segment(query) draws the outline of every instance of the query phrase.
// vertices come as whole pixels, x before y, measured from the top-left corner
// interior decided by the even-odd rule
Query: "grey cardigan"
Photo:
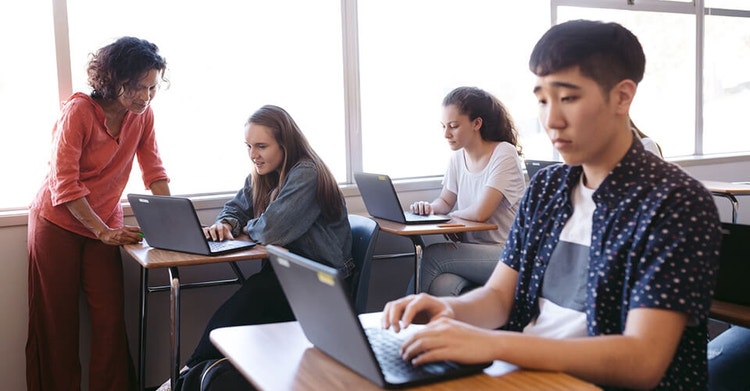
[[[271,202],[259,218],[254,218],[252,198],[252,175],[247,176],[243,187],[234,197],[226,203],[217,218],[217,222],[225,222],[231,225],[233,235],[238,236],[244,226],[250,238],[262,244],[273,244],[285,247],[293,252],[328,265],[340,270],[346,278],[352,270],[351,253],[352,237],[345,203],[342,209],[341,217],[336,221],[326,221],[322,215],[320,207],[316,199],[317,181],[318,174],[314,162],[304,159],[291,168],[276,199]]]

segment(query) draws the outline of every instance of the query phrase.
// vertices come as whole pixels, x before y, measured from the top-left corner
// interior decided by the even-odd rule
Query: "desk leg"
[[[737,225],[739,204],[737,198],[730,194],[729,197],[732,204],[732,223]]]
[[[171,292],[170,291],[171,307],[171,327],[170,340],[172,351],[171,350],[170,371],[171,388],[173,391],[176,387],[176,384],[179,373],[180,345],[180,286],[178,269],[175,267],[170,267],[169,269]]]
[[[148,274],[148,269],[141,266],[140,280],[139,303],[139,325],[138,348],[138,372],[139,390],[144,391],[145,389],[145,365],[146,345],[147,320],[146,316],[148,308],[147,304]]]
[[[738,218],[738,214],[739,204],[737,199],[734,195],[730,193],[718,192],[712,192],[712,195],[728,199],[730,201],[732,208],[732,223],[736,225]]]
[[[419,293],[419,289],[421,285],[421,270],[422,252],[422,248],[421,244],[415,244],[415,279],[414,294]]]
[[[420,235],[411,237],[415,247],[415,270],[414,277],[415,275],[414,286],[414,292],[415,294],[419,293],[419,289],[421,285],[421,268],[423,248],[424,243]]]

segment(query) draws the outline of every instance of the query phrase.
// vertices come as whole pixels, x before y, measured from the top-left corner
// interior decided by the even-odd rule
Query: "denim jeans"
[[[732,326],[709,342],[708,347],[709,391],[750,390],[750,329],[737,326]]]
[[[503,244],[482,244],[455,242],[440,242],[428,246],[424,251],[422,261],[420,292],[426,292],[438,296],[456,296],[467,290],[485,284],[494,270],[503,248]],[[413,292],[413,279],[408,292]]]

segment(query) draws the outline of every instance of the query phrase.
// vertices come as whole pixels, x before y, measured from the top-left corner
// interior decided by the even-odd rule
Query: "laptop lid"
[[[312,261],[272,245],[267,245],[266,249],[273,268],[280,282],[291,307],[306,337],[316,347],[362,376],[382,387],[385,382],[374,355],[369,345],[358,317],[353,307],[345,286],[336,269]]]
[[[222,244],[223,248],[217,251],[212,251],[208,242],[204,235],[200,221],[190,199],[183,197],[136,194],[128,194],[127,197],[136,219],[144,234],[144,238],[151,247],[168,250],[205,255],[215,255],[252,247],[256,243],[244,241],[214,242]]]
[[[525,160],[525,165],[529,180],[541,169],[551,165],[559,164],[562,162],[557,161],[535,160]]]
[[[383,174],[379,174],[359,172],[354,174],[359,191],[369,214],[374,217],[406,224],[425,224],[446,222],[451,219],[447,216],[434,214],[423,216],[404,211],[391,180],[389,176]]]
[[[721,227],[722,233],[719,261],[719,270],[715,289],[714,298],[719,300],[742,305],[750,305],[750,225],[722,223]]]
[[[412,378],[404,378],[397,375],[385,374],[378,362],[350,298],[348,286],[335,269],[313,261],[273,245],[266,245],[270,261],[290,305],[307,339],[316,347],[342,364],[381,387],[393,388],[436,381],[479,372],[491,363],[463,366],[453,363],[447,364],[438,371],[434,372],[424,371]],[[402,360],[395,350],[393,359]]]

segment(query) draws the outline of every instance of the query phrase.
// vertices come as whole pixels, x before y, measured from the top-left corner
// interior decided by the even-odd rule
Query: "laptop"
[[[404,224],[424,224],[441,223],[449,221],[450,217],[443,215],[432,214],[428,215],[419,215],[403,209],[389,175],[359,172],[354,174],[359,191],[368,212],[372,217],[398,222]]]
[[[350,296],[348,286],[335,269],[292,253],[274,245],[267,245],[267,249],[270,261],[295,316],[308,340],[317,348],[348,368],[383,388],[396,388],[428,383],[478,373],[492,362],[473,365],[464,365],[446,361],[416,367],[401,359],[398,350],[404,337],[392,331],[379,328],[363,328],[355,311]],[[404,333],[420,325],[411,325]],[[392,348],[382,347],[390,342]]]
[[[719,270],[713,298],[731,303],[750,306],[750,252],[750,225],[722,223],[721,227],[722,235],[719,260]]]
[[[151,247],[168,250],[212,256],[250,248],[257,244],[251,241],[237,240],[213,241],[206,239],[196,212],[190,199],[182,197],[135,194],[128,194],[127,197],[136,219],[144,235],[144,239]]]
[[[543,168],[552,165],[559,164],[562,162],[557,161],[535,160],[525,160],[525,165],[529,180],[529,182],[539,170]]]

